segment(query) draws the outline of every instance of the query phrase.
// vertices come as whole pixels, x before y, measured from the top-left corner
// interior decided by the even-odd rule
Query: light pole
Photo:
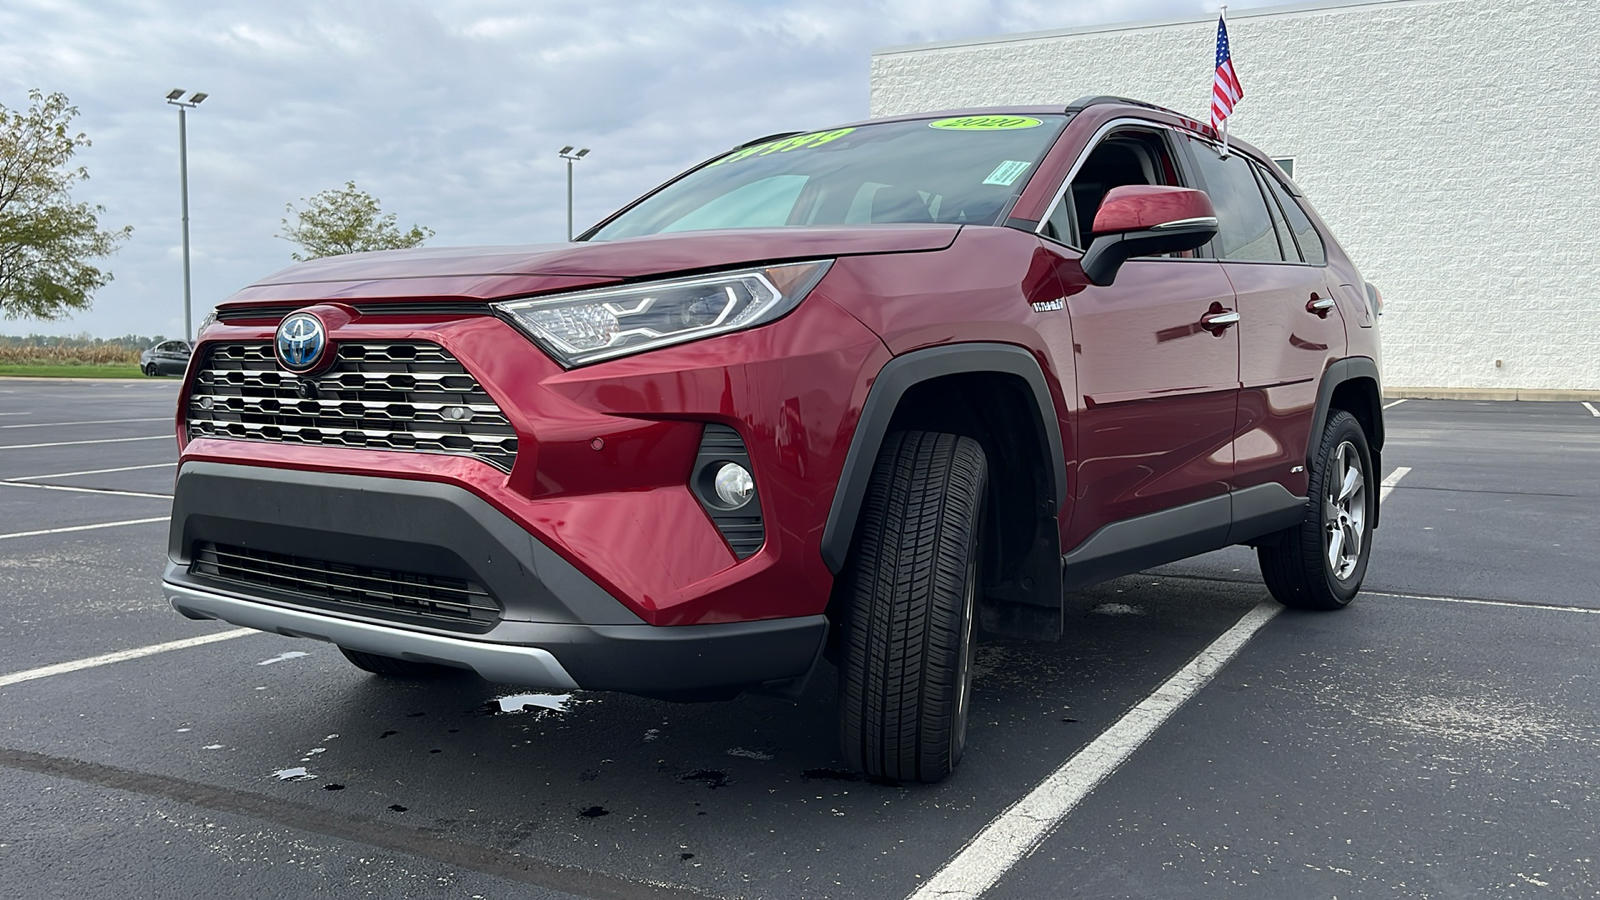
[[[574,154],[574,147],[568,144],[560,152],[561,159],[567,160],[567,239],[570,243],[573,238],[573,163],[583,158],[591,151],[587,148],[579,149]]]
[[[187,174],[186,127],[186,109],[196,107],[210,95],[203,92],[193,92],[187,100],[183,99],[184,89],[174,89],[166,95],[166,101],[178,108],[179,116],[181,201],[182,205],[182,226],[185,332],[185,341],[192,341],[194,336],[192,329],[189,218]]]

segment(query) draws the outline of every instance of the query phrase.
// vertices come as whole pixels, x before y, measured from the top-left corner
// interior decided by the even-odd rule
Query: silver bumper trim
[[[361,651],[401,659],[471,669],[487,681],[556,690],[573,690],[579,687],[553,654],[541,648],[483,643],[343,619],[313,611],[298,610],[235,598],[225,594],[164,582],[163,591],[176,610],[191,617],[220,619],[232,624],[293,637],[310,638]]]

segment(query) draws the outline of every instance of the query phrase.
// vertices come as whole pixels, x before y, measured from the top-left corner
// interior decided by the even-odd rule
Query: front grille
[[[464,579],[335,562],[210,542],[196,543],[190,574],[221,581],[265,587],[310,601],[312,605],[360,613],[380,618],[422,621],[432,625],[484,632],[501,619],[501,607],[483,587]]]
[[[205,349],[188,403],[187,429],[190,439],[205,437],[465,455],[481,459],[509,473],[516,456],[517,437],[507,418],[470,373],[445,348],[426,342],[344,342],[337,344],[335,364],[316,376],[297,376],[279,369],[269,342],[214,344]],[[301,382],[309,382],[315,389],[307,392]]]

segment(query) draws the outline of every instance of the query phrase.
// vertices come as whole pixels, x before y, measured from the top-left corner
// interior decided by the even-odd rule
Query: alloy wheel
[[[1340,443],[1330,461],[1328,489],[1324,502],[1323,521],[1325,555],[1331,572],[1340,581],[1349,579],[1358,567],[1364,545],[1366,513],[1366,489],[1360,454],[1350,441]]]

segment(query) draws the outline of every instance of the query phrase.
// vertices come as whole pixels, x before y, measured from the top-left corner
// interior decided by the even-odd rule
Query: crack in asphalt
[[[577,867],[542,861],[519,854],[451,840],[423,830],[385,823],[360,816],[344,814],[293,801],[181,779],[80,760],[0,747],[0,767],[164,799],[217,812],[236,814],[277,825],[424,858],[503,879],[539,886],[594,900],[713,900],[713,896],[675,885],[641,882]]]

